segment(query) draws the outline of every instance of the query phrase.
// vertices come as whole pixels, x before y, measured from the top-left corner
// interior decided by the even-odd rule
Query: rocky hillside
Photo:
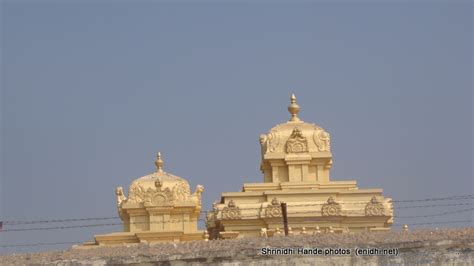
[[[196,241],[184,243],[150,244],[142,244],[112,247],[102,247],[90,249],[70,249],[64,251],[0,256],[0,265],[109,265],[125,264],[140,265],[184,265],[189,264],[198,265],[202,264],[227,265],[295,265],[303,264],[308,265],[322,264],[327,265],[376,265],[383,264],[412,265],[416,264],[457,265],[474,265],[474,228],[463,229],[423,230],[403,232],[371,232],[356,234],[343,234],[325,233],[309,235],[280,236],[276,237],[232,240]],[[267,255],[275,253],[287,253],[287,255]]]

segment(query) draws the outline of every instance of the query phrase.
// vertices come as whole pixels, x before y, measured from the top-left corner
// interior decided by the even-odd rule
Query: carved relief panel
[[[287,141],[286,146],[286,152],[289,153],[297,153],[308,152],[308,143],[307,138],[303,136],[302,131],[298,128],[294,128],[292,132],[292,133]]]
[[[322,206],[321,213],[322,211],[322,216],[341,216],[342,214],[342,212],[340,204],[336,202],[332,196],[330,196],[326,203]]]
[[[385,212],[385,210],[383,204],[379,202],[375,196],[373,196],[369,203],[366,205],[365,210],[365,215],[368,216],[383,216]]]

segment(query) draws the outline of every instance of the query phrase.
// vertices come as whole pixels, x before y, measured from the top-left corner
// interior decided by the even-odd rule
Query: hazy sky
[[[473,159],[472,4],[466,1],[448,4],[424,2],[395,4],[347,3],[330,4],[320,3],[232,3],[168,4],[156,1],[114,4],[107,1],[71,1],[61,4],[4,1],[1,5],[1,174],[0,221],[29,220],[116,216],[115,186],[127,187],[132,180],[152,172],[157,151],[162,151],[166,171],[188,179],[193,190],[197,184],[204,184],[203,205],[206,211],[222,192],[241,190],[243,182],[261,182],[259,136],[275,125],[288,120],[289,95],[294,91],[301,107],[300,117],[307,122],[317,123],[331,133],[334,162],[331,174],[332,180],[357,180],[360,188],[383,188],[385,196],[398,200],[473,194]],[[0,233],[1,245],[91,240],[94,234],[120,231],[120,226],[94,228]],[[414,219],[395,218],[395,224],[461,220],[471,219],[472,211],[445,216]],[[466,209],[471,206],[395,210],[395,215],[432,214]],[[0,253],[63,248],[71,245],[0,249]],[[47,223],[33,226],[46,227],[58,225]],[[439,226],[459,226],[468,224],[445,224]]]

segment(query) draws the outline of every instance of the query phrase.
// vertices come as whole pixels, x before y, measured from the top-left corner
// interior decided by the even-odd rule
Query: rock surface
[[[297,235],[286,237],[282,236],[269,238],[253,238],[233,240],[196,241],[181,243],[151,244],[141,244],[125,246],[107,247],[101,247],[89,249],[70,249],[65,251],[9,255],[0,257],[0,265],[112,265],[123,264],[146,265],[198,265],[202,264],[227,265],[314,265],[318,264],[331,265],[377,265],[384,264],[411,265],[418,264],[427,265],[431,264],[442,265],[474,265],[474,228],[462,229],[422,230],[403,232],[370,232],[355,234],[344,234],[324,233],[312,235]],[[352,251],[351,255],[332,256],[316,255],[260,255],[263,247],[318,248],[346,248]],[[355,256],[355,248],[377,248],[398,249],[399,255],[373,256]]]

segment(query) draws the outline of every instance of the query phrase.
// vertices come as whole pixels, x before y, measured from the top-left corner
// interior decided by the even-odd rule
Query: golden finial
[[[288,110],[292,116],[290,120],[291,121],[300,121],[300,120],[297,115],[299,113],[300,109],[300,108],[296,102],[296,98],[294,94],[292,94],[290,99],[291,101],[290,105],[288,106]]]
[[[162,159],[161,158],[161,154],[162,153],[158,152],[157,157],[156,161],[155,159],[155,163],[157,170],[157,172],[163,172],[163,165],[164,163]]]

